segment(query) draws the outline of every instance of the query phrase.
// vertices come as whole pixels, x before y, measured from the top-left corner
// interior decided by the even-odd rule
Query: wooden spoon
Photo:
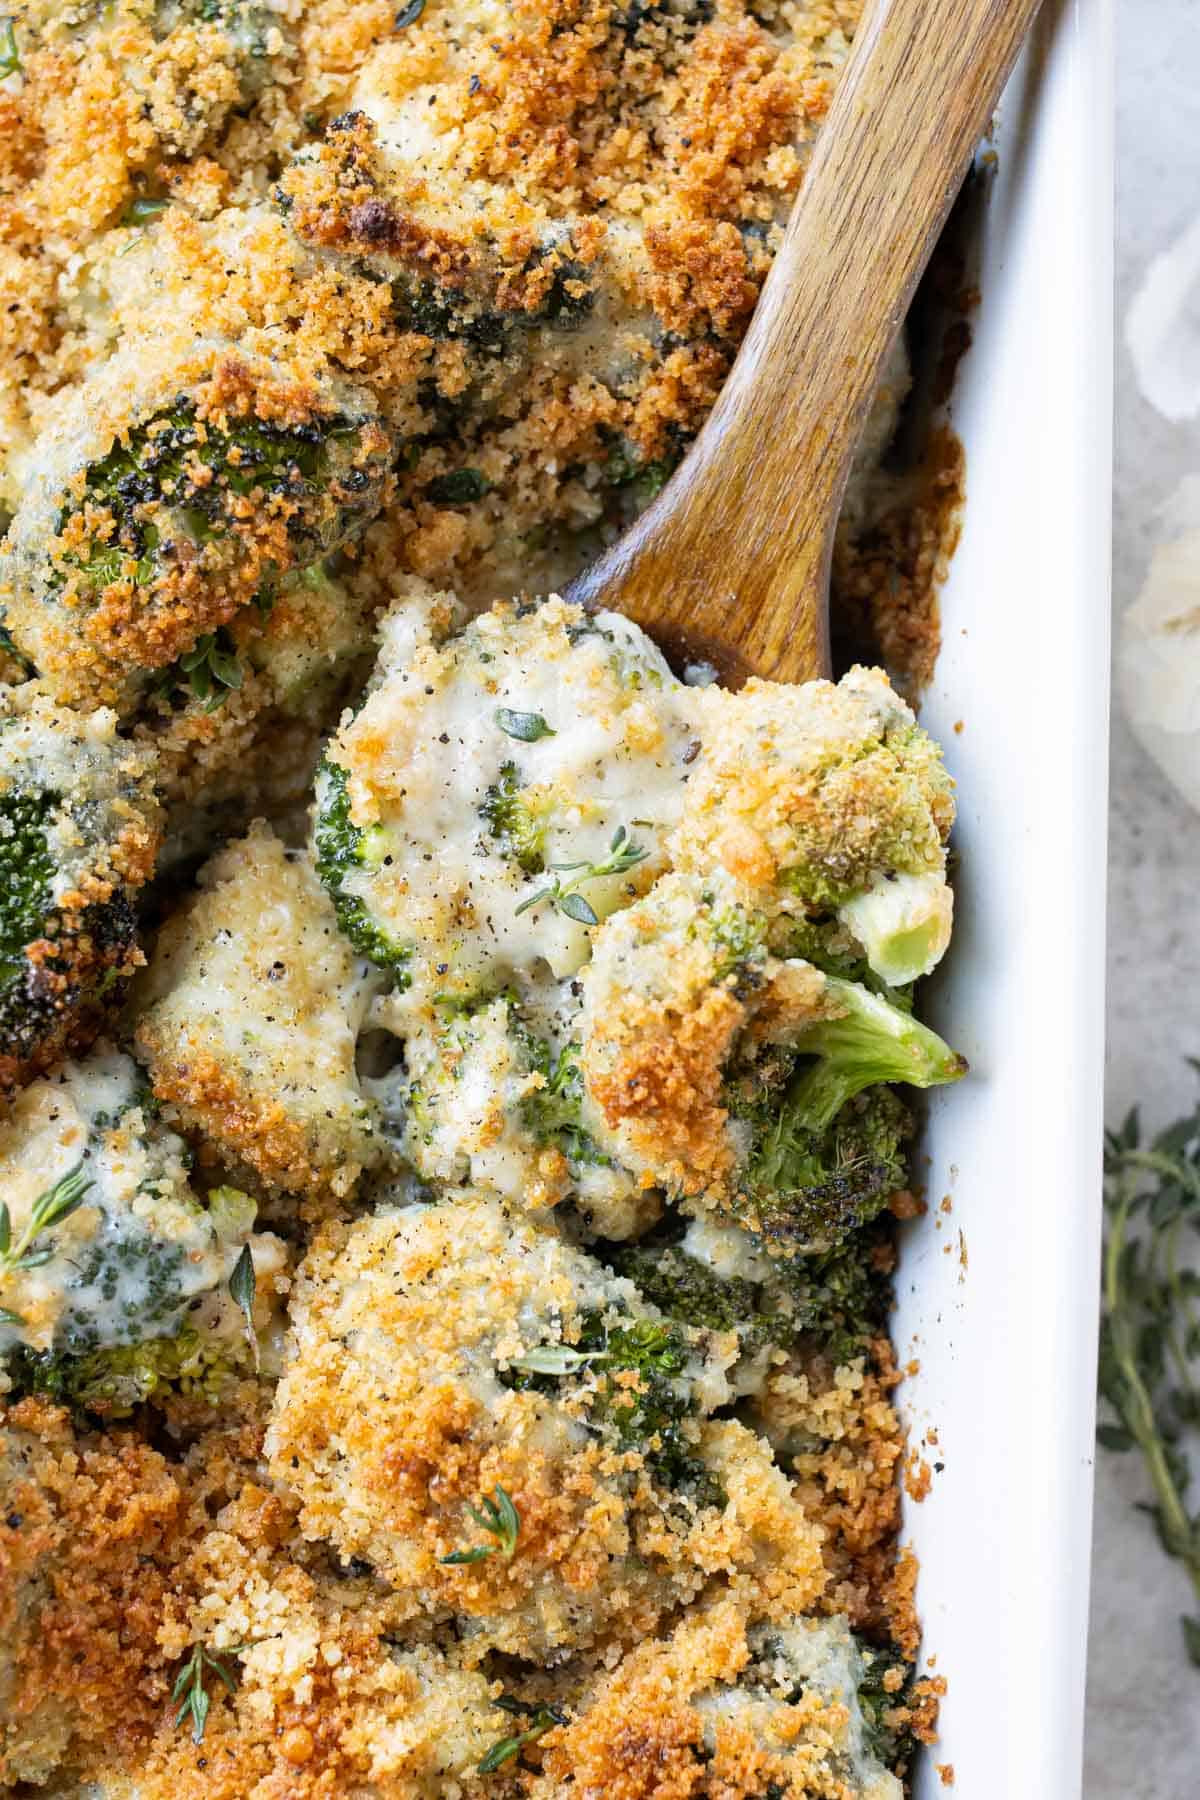
[[[985,129],[1040,0],[877,0],[863,26],[819,137],[786,233],[737,359],[709,418],[679,469],[648,511],[567,590],[572,600],[619,609],[647,629],[677,666],[707,660],[734,686],[751,673],[791,682],[828,673],[827,591],[835,526],[853,454],[882,365],[975,148]]]

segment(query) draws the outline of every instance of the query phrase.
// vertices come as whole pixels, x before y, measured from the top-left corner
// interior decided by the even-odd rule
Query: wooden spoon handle
[[[836,519],[856,443],[885,358],[972,154],[982,136],[1040,0],[877,0],[862,28],[818,141],[784,240],[733,369],[704,428],[675,476],[645,515],[571,589],[572,597],[618,606],[653,632],[670,654],[711,657],[727,676],[752,672],[778,679],[806,679],[827,669],[827,587]]]

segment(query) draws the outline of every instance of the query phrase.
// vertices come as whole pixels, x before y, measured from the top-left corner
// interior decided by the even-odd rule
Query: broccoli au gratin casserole
[[[935,582],[952,534],[918,467],[890,453],[911,375],[898,346],[864,435],[835,559],[840,632],[860,645],[837,681],[725,688],[685,681],[629,620],[560,597],[570,578],[650,501],[688,450],[731,367],[854,36],[858,0],[20,0],[0,24],[0,1381],[0,1789],[88,1800],[903,1800],[943,1684],[920,1669],[914,1562],[899,1540],[904,1443],[888,1327],[896,1220],[919,1209],[912,1159],[922,1091],[959,1079],[966,1065],[918,1016],[919,987],[950,945],[953,782],[910,705],[936,647]]]

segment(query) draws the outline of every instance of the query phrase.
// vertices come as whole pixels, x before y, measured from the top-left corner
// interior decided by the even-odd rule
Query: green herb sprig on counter
[[[71,1216],[83,1203],[93,1181],[83,1176],[81,1162],[40,1195],[34,1202],[24,1227],[14,1241],[10,1213],[7,1203],[0,1203],[0,1274],[36,1269],[49,1261],[56,1251],[52,1243],[38,1242],[42,1235]]]
[[[1189,1660],[1200,1669],[1200,1510],[1189,1510],[1190,1477],[1184,1435],[1200,1426],[1200,1273],[1184,1259],[1200,1228],[1200,1111],[1173,1124],[1144,1147],[1136,1108],[1118,1131],[1107,1134],[1105,1148],[1105,1235],[1099,1375],[1099,1396],[1112,1417],[1099,1423],[1096,1436],[1103,1447],[1116,1453],[1140,1452],[1154,1493],[1154,1503],[1143,1507],[1152,1519],[1164,1551],[1183,1565],[1195,1596],[1198,1611],[1180,1617]]]
[[[497,1484],[491,1497],[482,1497],[479,1508],[468,1501],[466,1509],[475,1522],[497,1540],[494,1544],[478,1545],[451,1553],[440,1560],[444,1565],[467,1565],[476,1563],[498,1553],[507,1560],[511,1558],[516,1550],[520,1528],[520,1516],[511,1498],[504,1488]]]
[[[549,869],[554,872],[554,881],[521,903],[516,909],[518,915],[547,900],[561,913],[579,923],[594,926],[599,923],[598,915],[578,889],[585,883],[609,876],[622,874],[647,858],[649,851],[632,840],[622,824],[613,835],[608,856],[598,862],[579,861],[549,864]],[[563,883],[558,877],[570,873],[571,879]]]

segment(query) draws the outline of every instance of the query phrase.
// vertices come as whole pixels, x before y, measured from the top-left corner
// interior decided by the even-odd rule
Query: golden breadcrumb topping
[[[963,482],[958,445],[938,431],[903,472],[887,460],[911,387],[906,342],[896,343],[863,435],[834,558],[840,630],[890,664],[803,688],[687,686],[636,626],[555,596],[661,490],[705,422],[740,346],[855,36],[858,0],[14,0],[0,36],[0,1788],[152,1800],[898,1800],[946,1683],[917,1673],[916,1562],[899,1547],[901,1484],[920,1485],[893,1402],[886,1230],[859,1228],[906,1195],[908,1114],[889,1082],[953,1080],[965,1065],[912,1017],[910,989],[947,948],[952,783],[901,695],[930,676]],[[916,1045],[800,1130],[785,1105],[855,1029]]]

